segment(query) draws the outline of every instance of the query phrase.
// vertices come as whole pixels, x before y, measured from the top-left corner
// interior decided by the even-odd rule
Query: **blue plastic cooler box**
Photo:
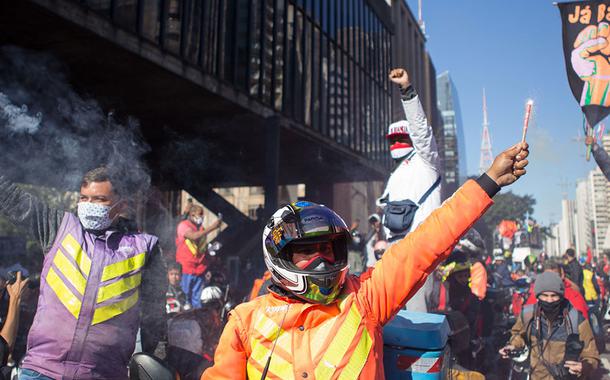
[[[441,379],[444,352],[450,332],[449,323],[444,315],[415,312],[401,310],[394,319],[383,328],[384,350],[384,367],[386,379],[390,380],[401,379],[421,379],[430,380]]]

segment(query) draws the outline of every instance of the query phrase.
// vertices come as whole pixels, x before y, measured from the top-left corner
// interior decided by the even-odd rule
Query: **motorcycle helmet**
[[[461,238],[456,246],[456,250],[463,252],[471,256],[476,257],[482,257],[486,252],[486,248],[485,243],[480,235],[476,229],[472,228]]]
[[[215,286],[208,286],[202,289],[200,299],[202,304],[206,304],[214,302],[218,302],[222,303],[223,297],[223,292],[219,287]]]
[[[331,304],[340,293],[348,272],[347,247],[350,240],[350,231],[343,219],[332,210],[322,205],[305,201],[300,201],[285,206],[276,211],[268,222],[263,232],[262,238],[264,261],[271,275],[271,279],[273,283],[291,295],[307,302],[322,304]],[[334,255],[334,263],[322,258],[316,259],[304,268],[300,268],[291,261],[294,253],[318,244],[330,244]]]

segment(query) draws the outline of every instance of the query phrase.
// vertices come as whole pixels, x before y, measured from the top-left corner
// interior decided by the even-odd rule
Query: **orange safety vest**
[[[471,180],[459,189],[443,206],[436,210],[414,231],[388,249],[382,259],[360,277],[348,276],[339,299],[330,305],[307,303],[270,293],[238,306],[234,309],[221,337],[215,356],[215,365],[202,374],[202,379],[260,379],[277,337],[277,344],[271,358],[267,379],[290,379],[303,378],[320,380],[333,379],[384,379],[382,328],[404,305],[409,298],[424,284],[427,277],[441,261],[448,257],[458,240],[493,202],[480,186]]]
[[[470,269],[470,283],[471,291],[479,300],[483,300],[485,298],[487,289],[487,272],[483,264],[479,262],[475,262]]]

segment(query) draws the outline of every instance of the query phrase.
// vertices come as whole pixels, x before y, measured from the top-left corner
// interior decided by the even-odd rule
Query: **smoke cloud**
[[[107,166],[111,173],[124,183],[116,184],[135,196],[146,192],[150,185],[150,173],[141,160],[150,149],[141,136],[137,120],[130,118],[120,121],[111,113],[106,113],[96,101],[85,94],[78,94],[70,84],[65,69],[61,63],[51,55],[11,46],[0,47],[0,151],[0,174],[22,182],[49,185],[71,190],[78,190],[83,173],[101,165]]]

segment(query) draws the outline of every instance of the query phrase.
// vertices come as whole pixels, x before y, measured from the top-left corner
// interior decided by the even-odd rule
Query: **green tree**
[[[533,214],[536,201],[531,195],[520,196],[508,191],[509,192],[500,193],[494,196],[494,205],[490,207],[481,219],[474,226],[481,235],[485,242],[489,254],[493,248],[493,236],[496,226],[503,220],[514,220],[523,221],[527,215]]]

